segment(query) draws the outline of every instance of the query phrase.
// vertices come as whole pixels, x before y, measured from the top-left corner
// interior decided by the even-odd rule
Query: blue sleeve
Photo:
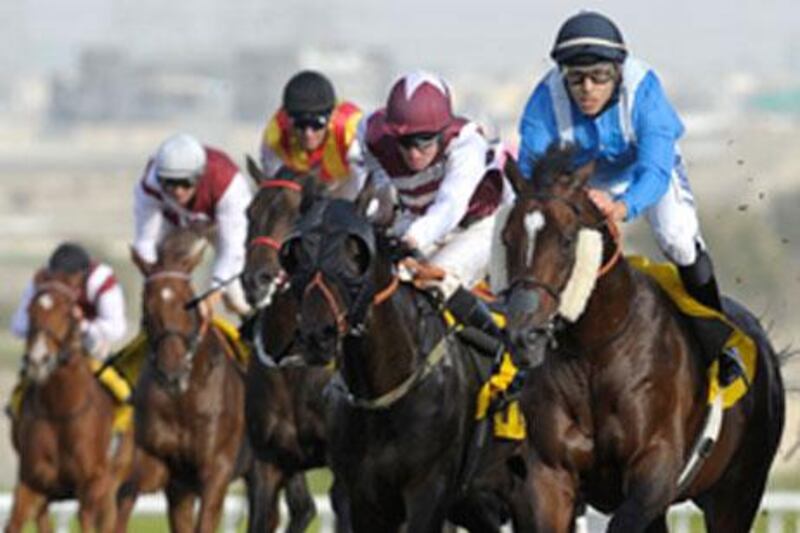
[[[557,139],[557,130],[551,100],[550,92],[544,82],[540,82],[529,99],[521,118],[519,127],[520,145],[518,158],[520,169],[525,177],[530,178],[536,163],[544,154],[552,142]]]
[[[656,75],[651,70],[645,77],[637,89],[632,119],[637,141],[637,160],[635,164],[633,181],[627,190],[619,199],[626,204],[628,212],[627,219],[632,220],[660,200],[667,190],[675,162],[676,142],[683,132],[683,125],[667,98]]]

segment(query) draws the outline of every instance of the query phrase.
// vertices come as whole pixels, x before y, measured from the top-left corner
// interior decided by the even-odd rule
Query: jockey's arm
[[[218,286],[223,282],[241,273],[244,267],[245,255],[245,243],[247,235],[247,225],[246,210],[252,198],[252,193],[242,173],[237,173],[234,177],[215,208],[215,214],[217,229],[216,257],[212,269],[212,287]]]
[[[20,301],[12,317],[10,328],[13,335],[19,338],[24,339],[27,335],[29,325],[28,308],[31,301],[35,293],[35,287],[34,282],[30,279],[23,292]]]
[[[434,200],[423,215],[413,222],[404,236],[409,240],[413,240],[419,248],[424,249],[455,229],[467,211],[471,197],[486,173],[486,154],[488,145],[483,136],[478,133],[474,124],[468,124],[448,148],[449,152],[445,166],[445,175]]]
[[[108,355],[111,345],[121,339],[126,331],[125,306],[123,292],[118,283],[99,295],[96,304],[97,317],[90,319],[84,319],[81,324],[81,329],[84,339],[84,344],[92,356],[101,359]]]
[[[261,146],[260,151],[260,160],[263,173],[269,178],[276,178],[286,170],[284,163],[277,153],[264,142]]]
[[[644,81],[637,94],[637,103],[632,116],[637,142],[637,159],[635,163],[633,180],[627,190],[615,200],[624,202],[627,207],[627,220],[633,219],[658,202],[668,189],[676,158],[676,140],[683,133],[683,128],[674,110],[664,94],[658,79],[653,74]]]
[[[531,179],[536,162],[546,153],[549,146],[558,139],[558,135],[549,94],[545,84],[541,83],[534,91],[527,103],[519,124],[520,144],[518,158],[518,165],[524,177]]]
[[[369,173],[361,143],[354,139],[349,146],[346,159],[350,172],[348,177],[331,188],[331,196],[337,198],[349,200],[355,200],[359,193],[363,188],[366,183]]]
[[[141,181],[136,183],[134,190],[134,205],[135,235],[133,247],[139,256],[147,262],[152,263],[156,261],[156,250],[158,240],[164,220],[161,205],[157,199],[146,193]]]

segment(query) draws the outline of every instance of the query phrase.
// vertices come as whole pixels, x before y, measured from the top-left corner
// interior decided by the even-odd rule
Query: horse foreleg
[[[167,486],[166,492],[169,508],[168,518],[169,518],[170,531],[174,533],[189,533],[193,530],[194,496],[188,488],[172,479]]]
[[[290,522],[287,529],[287,533],[303,533],[316,516],[316,508],[313,497],[311,495],[304,472],[300,472],[292,475],[286,483],[285,492],[290,515]]]
[[[46,511],[47,499],[45,495],[34,490],[25,483],[21,481],[16,487],[14,491],[14,501],[9,519],[4,530],[8,533],[14,533],[22,531],[25,524],[32,516],[36,515],[38,524],[42,510],[45,509],[45,518],[47,518]]]
[[[620,506],[616,509],[607,529],[609,533],[636,533],[644,531],[659,517],[665,514],[673,498],[677,483],[677,473],[680,467],[674,459],[675,455],[665,445],[654,446],[646,453],[640,456],[627,472],[622,485],[626,487],[625,498]]]
[[[445,479],[441,477],[432,482],[421,484],[406,490],[404,496],[407,518],[407,531],[426,533],[439,533],[444,525],[446,513],[443,503],[446,489]]]
[[[329,492],[329,496],[335,516],[335,529],[336,533],[350,533],[352,530],[352,522],[349,497],[344,485],[338,477],[334,477],[332,485]]]
[[[214,533],[221,519],[223,505],[228,485],[231,480],[232,474],[232,468],[227,467],[225,468],[218,468],[206,476],[203,476],[203,484],[201,494],[201,502],[199,515],[196,529],[197,533]]]
[[[165,487],[168,479],[168,472],[164,463],[137,447],[131,477],[122,484],[117,491],[117,520],[115,529],[117,533],[123,533],[127,532],[127,526],[136,501],[140,493],[150,493]]]
[[[535,527],[530,530],[553,533],[573,531],[574,512],[576,500],[576,488],[577,484],[573,475],[568,470],[551,468],[542,464],[536,464],[531,466],[529,481],[529,493],[532,499]],[[517,529],[522,532],[527,529]]]
[[[276,531],[280,520],[278,505],[278,497],[279,491],[284,481],[284,473],[272,463],[256,460],[254,467],[254,477],[258,477],[256,494],[250,504],[251,514],[248,521],[248,532],[271,532]]]

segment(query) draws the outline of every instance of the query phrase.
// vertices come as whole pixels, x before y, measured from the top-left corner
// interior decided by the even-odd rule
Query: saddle
[[[757,350],[754,341],[729,319],[721,313],[705,306],[696,300],[685,290],[676,267],[671,263],[656,263],[643,256],[630,256],[626,258],[632,267],[653,279],[675,304],[681,313],[687,317],[703,353],[703,357],[708,366],[709,392],[708,403],[712,403],[721,392],[723,408],[730,408],[748,392],[748,383],[752,383],[755,377]],[[740,377],[725,387],[721,387],[718,377],[720,368],[716,356],[723,350],[733,350],[738,352],[745,369],[744,376]]]

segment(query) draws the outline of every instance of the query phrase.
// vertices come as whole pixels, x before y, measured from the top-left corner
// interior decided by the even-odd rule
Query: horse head
[[[498,233],[495,237],[494,271],[490,275],[495,289],[504,290],[509,314],[509,327],[512,340],[534,364],[542,363],[548,345],[557,329],[565,322],[574,322],[580,317],[588,302],[604,260],[615,256],[614,240],[605,238],[608,233],[607,221],[590,199],[585,186],[593,172],[593,163],[573,171],[572,164],[572,151],[568,149],[551,149],[536,169],[532,181],[511,178],[517,190],[516,202],[498,219]]]
[[[274,293],[282,272],[278,256],[281,244],[290,231],[299,214],[302,199],[314,197],[319,194],[324,186],[314,175],[310,174],[290,179],[267,178],[252,159],[248,156],[248,171],[259,189],[247,209],[248,231],[245,267],[242,276],[242,283],[249,303],[255,307],[262,308],[269,304]]]
[[[43,383],[59,365],[68,362],[73,354],[82,353],[82,347],[79,323],[79,316],[76,312],[80,291],[81,280],[79,276],[60,273],[45,272],[36,277],[35,293],[28,307],[29,324],[23,366],[26,377],[37,383]]]
[[[201,260],[208,240],[193,229],[177,228],[165,238],[159,247],[157,260],[155,264],[142,271],[145,276],[142,319],[150,345],[150,354],[152,365],[160,379],[169,386],[183,392],[187,390],[194,359],[208,324],[196,306],[188,305],[194,297],[190,274]]]
[[[323,199],[313,204],[301,217],[294,232],[281,249],[281,265],[291,277],[291,286],[301,303],[299,338],[305,356],[310,364],[324,364],[332,360],[339,351],[341,341],[347,336],[360,336],[367,315],[374,302],[383,301],[379,294],[395,280],[392,264],[385,253],[379,253],[379,247],[383,249],[386,239],[377,232],[363,211],[370,202],[355,204],[344,200]]]

